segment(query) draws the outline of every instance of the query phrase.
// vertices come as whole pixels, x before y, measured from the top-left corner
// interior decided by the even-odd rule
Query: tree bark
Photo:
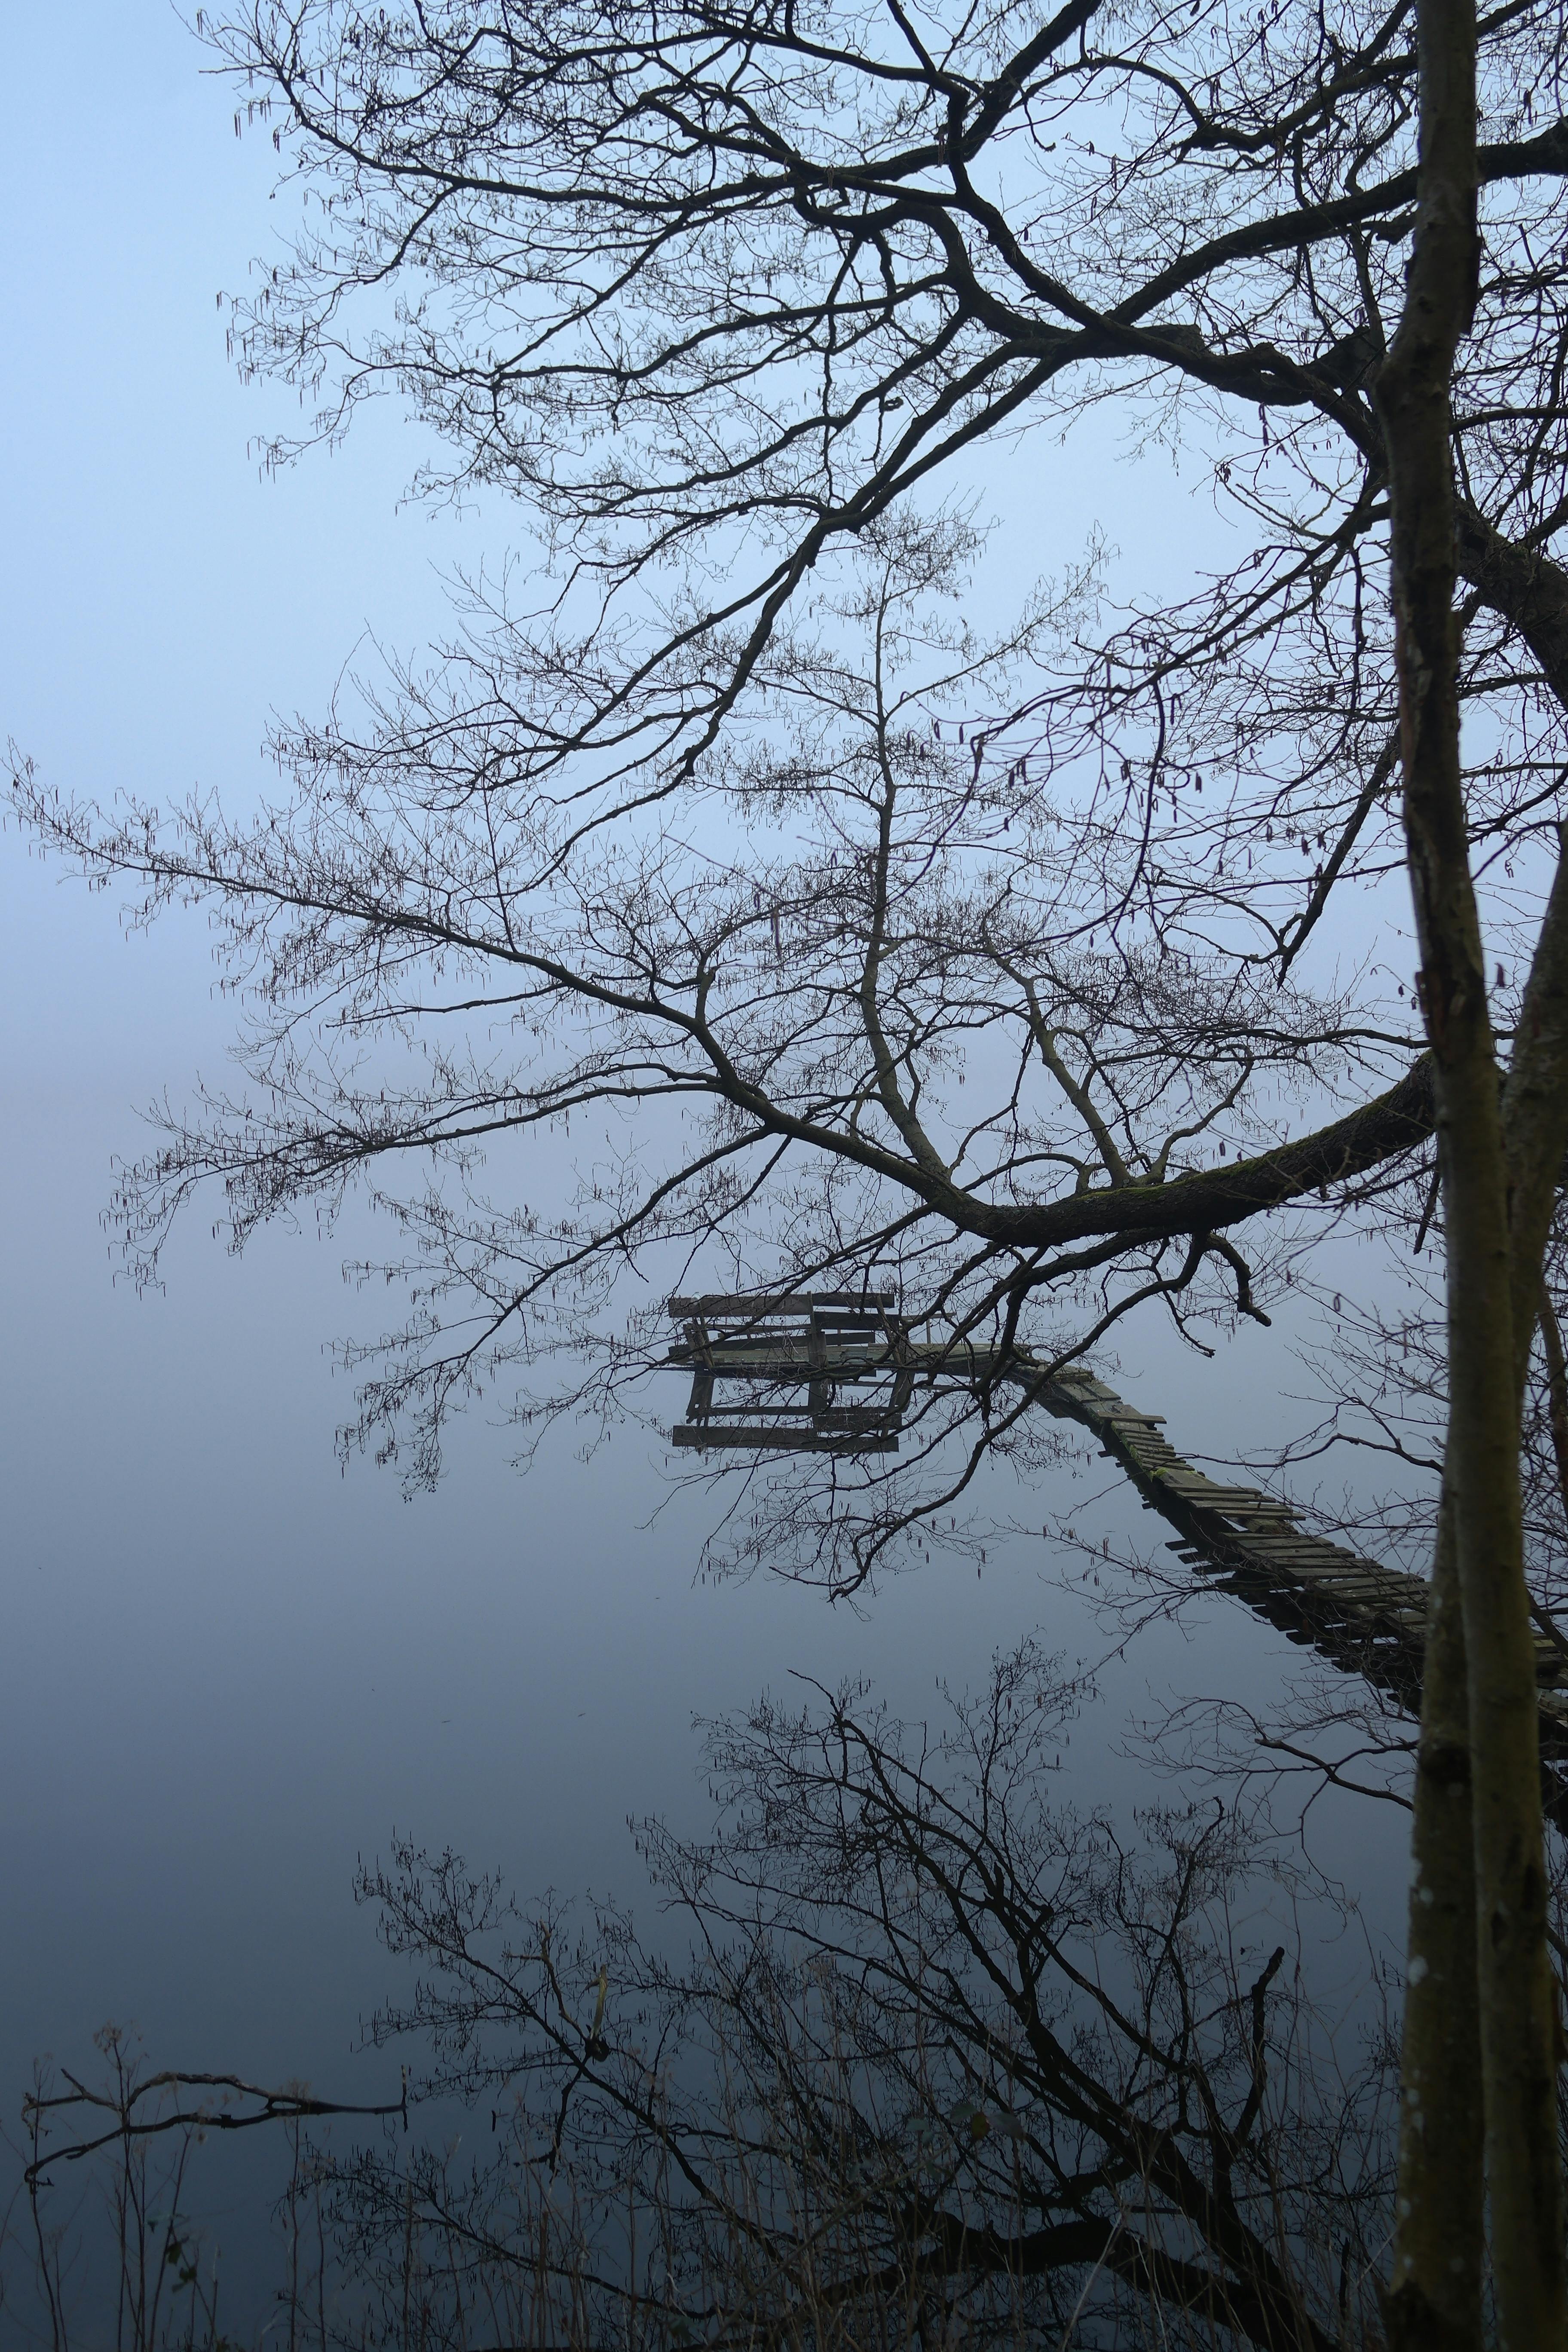
[[[1408,1937],[1401,2117],[1400,2202],[1385,2317],[1392,2352],[1428,2345],[1450,2352],[1480,2345],[1484,2216],[1480,2070],[1467,1658],[1450,1492],[1446,1478],[1436,1547],[1414,1802],[1412,1899]],[[1561,855],[1522,1003],[1511,1067],[1503,1091],[1501,1133],[1509,1195],[1511,1314],[1515,1407],[1521,1410],[1545,1243],[1568,1138],[1568,856]],[[1562,1346],[1549,1302],[1541,1293],[1541,1325],[1550,1369]],[[1567,1412],[1559,1458],[1568,1460]]]
[[[1540,1325],[1547,1367],[1549,1421],[1560,1495],[1568,1516],[1568,1359],[1552,1300],[1543,1282],[1540,1311]]]
[[[1477,1973],[1475,1875],[1467,1667],[1451,1495],[1445,1478],[1434,1557],[1432,1608],[1426,1645],[1414,1802],[1411,1885],[1402,2063],[1398,2201],[1391,2278],[1382,2303],[1390,2352],[1480,2352],[1484,2266],[1484,2117]]]
[[[1533,1646],[1523,1570],[1509,1185],[1479,921],[1470,868],[1459,751],[1455,532],[1449,386],[1455,353],[1473,313],[1478,268],[1474,0],[1417,0],[1421,128],[1417,219],[1405,312],[1375,390],[1388,452],[1406,841],[1421,959],[1420,994],[1433,1050],[1447,1246],[1449,1394],[1446,1479],[1467,1664],[1482,2095],[1500,2338],[1507,2352],[1539,2352],[1568,2343],[1555,2106],[1555,2022],[1548,1951]],[[1443,2308],[1429,2228],[1436,2210],[1462,2203],[1460,2182],[1443,2177],[1466,2157],[1431,2128],[1414,2129],[1407,2105],[1400,2194],[1402,2285]],[[1440,2051],[1462,2042],[1463,1969],[1413,2020],[1426,2046],[1406,2046],[1405,2085],[1426,2096]],[[1418,1841],[1412,1911],[1438,1909],[1438,1882]],[[1468,2266],[1470,2247],[1448,2250]]]

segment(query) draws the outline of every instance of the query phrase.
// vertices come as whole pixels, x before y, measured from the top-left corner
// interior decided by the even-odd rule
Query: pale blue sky
[[[353,1317],[331,1244],[270,1234],[237,1265],[194,1223],[171,1253],[167,1294],[143,1302],[118,1286],[100,1220],[114,1154],[137,1149],[136,1105],[220,1066],[226,1030],[198,920],[174,919],[149,940],[121,941],[111,905],[42,870],[12,830],[0,835],[4,1252],[0,1254],[0,1409],[5,1494],[0,1548],[0,2100],[11,2100],[33,2051],[77,2049],[107,2013],[140,2018],[161,2059],[327,2075],[382,1981],[368,1927],[348,1903],[353,1862],[398,1825],[541,1883],[636,1884],[621,1821],[648,1804],[696,1805],[689,1716],[740,1703],[785,1667],[874,1670],[907,1704],[1047,1616],[1071,1648],[1093,1637],[1042,1585],[1037,1548],[1006,1549],[978,1589],[967,1567],[897,1584],[863,1622],[796,1591],[691,1588],[699,1507],[683,1502],[646,1533],[663,1473],[638,1438],[587,1473],[563,1444],[525,1488],[505,1466],[505,1439],[476,1418],[440,1496],[405,1507],[387,1475],[335,1469],[330,1432],[345,1405],[321,1349]],[[68,790],[254,793],[268,711],[319,707],[363,630],[418,644],[440,621],[439,569],[499,545],[504,521],[397,511],[413,446],[390,407],[360,427],[347,452],[263,481],[248,445],[279,412],[279,394],[237,384],[215,299],[269,234],[270,147],[234,139],[230,102],[160,0],[9,10],[0,140],[5,209],[0,726]],[[1209,527],[1182,486],[1041,454],[1034,541],[1070,554],[1091,520],[1145,531],[1144,559]],[[1287,1646],[1223,1603],[1140,1653],[1130,1690],[1214,1689],[1268,1675]],[[1255,1348],[1221,1376],[1182,1371],[1183,1441],[1236,1439]],[[1121,1771],[1102,1740],[1096,1791]]]

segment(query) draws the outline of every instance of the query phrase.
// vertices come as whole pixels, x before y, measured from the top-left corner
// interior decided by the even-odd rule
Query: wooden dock
[[[1083,1426],[1175,1534],[1168,1548],[1212,1589],[1228,1592],[1300,1643],[1384,1692],[1412,1717],[1418,1714],[1429,1589],[1426,1580],[1357,1554],[1302,1527],[1300,1509],[1253,1486],[1219,1483],[1185,1461],[1165,1437],[1163,1418],[1131,1406],[1094,1374],[1073,1368],[1054,1370],[1018,1351],[1001,1360],[993,1351],[914,1340],[889,1291],[847,1294],[718,1295],[670,1299],[669,1308],[684,1337],[664,1360],[693,1378],[687,1421],[670,1431],[671,1444],[689,1449],[896,1454],[916,1386],[1000,1381],[1025,1386],[1048,1413]],[[1542,1631],[1535,1635],[1543,1764],[1549,1809],[1559,1825],[1568,1830],[1568,1657]]]
[[[1168,1548],[1214,1588],[1233,1594],[1291,1638],[1385,1692],[1411,1716],[1418,1716],[1429,1591],[1427,1580],[1365,1558],[1301,1527],[1298,1509],[1253,1487],[1220,1484],[1183,1460],[1163,1434],[1163,1417],[1137,1410],[1092,1374],[1068,1370],[1042,1382],[1037,1399],[1053,1415],[1085,1426],[1137,1489],[1144,1504],[1178,1532]],[[1543,1772],[1548,1807],[1558,1826],[1568,1830],[1568,1659],[1542,1631],[1535,1634]],[[1009,1378],[1027,1381],[1030,1369],[1021,1364]]]

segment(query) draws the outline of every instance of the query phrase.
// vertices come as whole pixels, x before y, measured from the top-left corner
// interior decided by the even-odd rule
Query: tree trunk
[[[1391,2278],[1382,2306],[1391,2352],[1480,2352],[1484,2263],[1484,2120],[1477,1976],[1475,1883],[1467,1667],[1451,1496],[1445,1480],[1434,1559],[1432,1608],[1426,1644],[1414,1803],[1412,1865],[1402,2064],[1398,2203]]]
[[[1509,1197],[1500,1105],[1479,918],[1469,865],[1459,750],[1449,387],[1455,352],[1473,312],[1479,251],[1476,226],[1475,16],[1473,0],[1418,0],[1420,152],[1416,230],[1405,311],[1376,388],[1389,460],[1406,841],[1422,963],[1420,995],[1434,1053],[1447,1265],[1449,1421],[1445,1468],[1467,1661],[1480,2038],[1487,2168],[1500,2340],[1507,2352],[1542,2352],[1568,2344],[1555,2107],[1555,2022],[1546,1940],[1546,1889],[1540,1799],[1534,1650],[1523,1573]],[[1459,2200],[1433,2173],[1464,2158],[1433,2132],[1410,2130],[1402,2140],[1401,2221]],[[1406,2084],[1429,2085],[1426,2051],[1407,2056]],[[1437,1908],[1436,1884],[1415,1878],[1412,1906]],[[1428,2293],[1436,2283],[1410,2267],[1405,2284]],[[1418,2234],[1408,2229],[1402,2252],[1415,2259]],[[1458,1972],[1449,1993],[1463,2005]]]

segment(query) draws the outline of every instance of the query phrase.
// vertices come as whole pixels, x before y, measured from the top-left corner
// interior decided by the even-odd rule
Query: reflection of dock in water
[[[693,1372],[687,1420],[670,1432],[674,1445],[703,1452],[722,1450],[895,1454],[916,1386],[993,1380],[1036,1389],[1036,1399],[1051,1415],[1083,1425],[1135,1486],[1143,1502],[1176,1531],[1169,1549],[1215,1589],[1232,1593],[1297,1641],[1385,1692],[1411,1714],[1418,1712],[1429,1588],[1425,1580],[1363,1558],[1301,1527],[1299,1509],[1254,1487],[1219,1484],[1184,1461],[1164,1437],[1163,1418],[1134,1408],[1091,1373],[1070,1368],[1049,1374],[1020,1351],[1001,1362],[994,1351],[913,1340],[890,1292],[672,1297],[668,1307],[684,1335],[665,1361]],[[1535,1636],[1542,1740],[1553,1816],[1568,1826],[1568,1658],[1539,1630]]]

